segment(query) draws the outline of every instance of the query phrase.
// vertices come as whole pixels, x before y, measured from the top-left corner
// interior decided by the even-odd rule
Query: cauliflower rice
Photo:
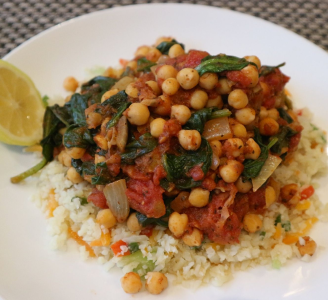
[[[208,283],[219,286],[232,279],[234,272],[259,265],[270,265],[274,268],[279,268],[285,264],[287,260],[296,257],[306,261],[310,259],[309,255],[301,256],[295,244],[288,245],[282,242],[285,235],[283,227],[281,233],[277,235],[275,223],[276,217],[280,214],[282,223],[290,221],[291,232],[299,232],[312,226],[317,217],[320,221],[328,221],[328,204],[324,205],[315,194],[308,199],[310,203],[309,209],[301,210],[297,207],[290,209],[280,203],[273,203],[263,216],[263,226],[261,231],[254,233],[242,232],[240,236],[240,244],[222,246],[214,243],[206,243],[199,247],[194,248],[186,246],[180,239],[174,238],[167,228],[157,226],[150,238],[137,232],[131,233],[125,224],[120,224],[110,231],[111,243],[121,240],[127,243],[138,242],[143,256],[154,263],[154,270],[173,275],[173,283],[195,288]],[[51,238],[50,245],[52,249],[66,250],[67,242],[71,237],[70,232],[76,232],[80,240],[79,250],[83,260],[89,259],[91,249],[99,262],[108,271],[115,267],[120,267],[124,273],[133,271],[142,262],[114,256],[109,246],[88,246],[110,232],[96,222],[96,216],[99,209],[93,203],[81,204],[81,197],[87,197],[91,190],[91,185],[85,181],[78,184],[73,184],[66,177],[67,168],[55,160],[50,163],[40,172],[38,182],[38,190],[32,198],[36,205],[41,208],[48,218],[47,230]],[[291,162],[287,161],[275,171],[274,178],[282,184],[297,183],[301,186],[313,184],[313,180],[318,176],[324,175],[327,170],[326,138],[325,133],[311,123],[311,113],[306,109],[302,109],[299,121],[304,128],[299,146]],[[147,264],[145,267],[137,269],[140,276],[147,275]],[[53,197],[48,196],[54,191]]]

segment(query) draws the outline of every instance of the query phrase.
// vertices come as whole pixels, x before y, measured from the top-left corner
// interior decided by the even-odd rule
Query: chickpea
[[[205,107],[208,99],[208,96],[206,92],[202,90],[197,90],[193,92],[190,99],[190,104],[193,109],[198,110],[199,110]]]
[[[117,222],[115,217],[110,209],[101,209],[97,214],[96,218],[96,222],[104,226],[108,229],[113,227],[115,226]]]
[[[128,229],[132,232],[140,231],[142,227],[139,222],[136,216],[136,215],[135,211],[134,213],[130,214],[129,218],[127,220],[127,225]]]
[[[190,68],[185,68],[181,70],[180,70],[177,75],[176,77],[181,87],[187,90],[194,88],[199,82],[199,76],[198,72],[194,69]]]
[[[245,56],[244,58],[249,62],[255,63],[256,64],[258,69],[262,68],[261,67],[261,63],[260,59],[256,56]]]
[[[274,108],[267,110],[268,116],[270,118],[274,119],[276,121],[278,120],[280,116],[278,110]]]
[[[244,125],[248,125],[249,124],[255,120],[255,117],[256,113],[254,109],[245,107],[247,108],[244,108],[236,111],[235,114],[236,119],[242,124]]]
[[[250,233],[253,233],[261,229],[262,227],[262,221],[260,217],[256,214],[246,214],[243,221],[243,225],[245,230]]]
[[[162,65],[157,72],[157,78],[163,79],[164,80],[170,78],[176,78],[178,73],[178,72],[173,66],[169,65]]]
[[[241,174],[244,168],[243,164],[238,161],[234,160],[227,160],[225,165],[220,166],[219,169],[219,173],[223,180],[228,183],[232,183],[236,181]]]
[[[67,153],[66,151],[61,151],[59,155],[58,156],[58,161],[63,165],[67,167],[71,167],[71,158]]]
[[[196,228],[193,228],[192,233],[185,233],[182,238],[183,241],[186,245],[191,247],[196,246],[200,246],[202,242],[203,238],[203,232]]]
[[[174,212],[169,216],[168,226],[171,232],[177,237],[181,237],[187,228],[188,224],[188,216],[185,214],[179,214],[178,212]]]
[[[106,138],[100,134],[99,134],[95,136],[94,136],[93,140],[94,140],[98,147],[104,150],[108,150],[108,143]]]
[[[268,117],[268,112],[266,108],[262,106],[261,105],[259,116],[260,120],[265,118]]]
[[[200,188],[193,188],[189,196],[189,201],[192,206],[197,207],[203,207],[207,205],[209,201],[210,192],[208,190]]]
[[[259,157],[261,153],[261,149],[259,145],[251,138],[249,139],[248,139],[246,143],[245,154],[245,158],[247,159],[251,159],[255,160]]]
[[[259,122],[259,130],[262,136],[263,135],[268,136],[272,136],[278,133],[279,129],[279,124],[273,119],[268,117],[263,119]]]
[[[150,124],[150,132],[153,137],[158,138],[163,132],[164,126],[166,121],[164,119],[160,118],[155,118]]]
[[[219,157],[221,157],[223,153],[222,146],[221,142],[217,140],[212,140],[214,141],[210,141],[209,143],[212,149],[213,153]]]
[[[298,200],[297,197],[299,190],[299,188],[297,184],[288,184],[281,188],[280,192],[281,200],[282,203],[287,203],[293,205],[293,204],[297,204]]]
[[[235,185],[238,190],[238,192],[243,193],[248,193],[252,188],[252,182],[250,180],[244,179],[243,179],[241,175],[236,182]]]
[[[83,181],[83,179],[77,172],[74,167],[70,167],[67,172],[67,177],[71,182],[75,184],[79,183]]]
[[[256,67],[252,65],[248,65],[248,66],[242,69],[241,72],[250,79],[250,83],[248,87],[255,87],[257,84],[259,79],[259,75],[258,71]]]
[[[168,78],[163,82],[162,87],[163,92],[169,95],[173,95],[176,94],[180,87],[180,86],[178,82],[175,78]]]
[[[182,48],[180,44],[176,44],[172,46],[171,46],[169,50],[168,54],[170,58],[174,58],[181,55],[185,54],[185,52],[183,48]]]
[[[230,93],[228,97],[228,101],[229,105],[236,109],[241,109],[247,106],[248,102],[248,97],[244,91],[240,89],[235,89]]]
[[[159,96],[161,94],[161,90],[157,82],[155,81],[146,81],[146,83],[153,91],[156,96]]]
[[[133,83],[131,83],[126,87],[125,91],[127,95],[133,98],[138,98],[139,90],[135,87]]]
[[[66,151],[69,156],[74,159],[78,159],[82,158],[82,157],[84,154],[86,150],[87,149],[82,148],[74,147],[70,148],[66,148]]]
[[[171,119],[176,118],[180,123],[182,125],[186,124],[190,117],[191,117],[191,113],[189,108],[187,106],[183,105],[173,105],[171,108]]]
[[[218,88],[217,86],[216,91],[220,94],[229,94],[231,91],[231,85],[229,81],[225,78],[220,78],[218,81]]]
[[[88,126],[88,128],[95,128],[99,126],[102,122],[102,115],[99,113],[93,111],[87,114],[86,115],[86,122]]]
[[[106,157],[104,156],[99,155],[95,154],[95,164],[100,163],[106,161]]]
[[[201,143],[201,137],[200,133],[196,130],[180,130],[178,134],[178,139],[181,146],[186,150],[191,150],[195,151],[196,150],[200,147]]]
[[[148,59],[148,60],[153,62],[157,62],[157,61],[160,57],[162,54],[157,48],[151,47],[146,55],[146,59]]]
[[[227,152],[232,156],[236,158],[243,154],[244,150],[244,144],[242,140],[238,138],[229,138],[224,142],[224,146],[227,150],[225,151]]]
[[[271,186],[267,186],[265,190],[265,196],[266,206],[267,208],[271,206],[271,204],[273,204],[275,202],[276,198],[276,193],[273,187]]]
[[[142,56],[146,56],[150,50],[150,47],[148,46],[141,46],[139,47],[138,47],[135,53],[135,57]]]
[[[156,295],[161,293],[166,289],[168,285],[168,281],[166,276],[163,274],[159,272],[148,272],[146,276],[146,284],[145,286],[148,291],[152,294]]]
[[[133,272],[130,272],[126,274],[121,278],[121,285],[124,291],[129,294],[133,294],[137,293],[141,290],[142,286],[142,282],[139,275],[137,273]]]
[[[71,92],[75,92],[79,85],[78,81],[73,77],[66,77],[64,81],[63,86],[65,90]]]
[[[301,256],[308,255],[313,256],[316,250],[317,246],[316,242],[313,240],[308,236],[303,236],[305,237],[300,237],[297,243],[296,244],[301,255]]]
[[[199,82],[200,87],[201,87],[207,90],[211,90],[215,88],[218,82],[219,82],[218,77],[216,73],[206,73],[200,77]]]
[[[233,134],[235,137],[242,138],[246,138],[247,136],[247,131],[244,125],[240,124],[241,123],[237,123],[231,126],[232,128]]]
[[[111,90],[110,90],[106,92],[102,95],[101,102],[102,103],[106,100],[108,99],[119,92],[119,90],[117,89],[113,89]]]
[[[130,123],[134,125],[142,125],[146,124],[149,118],[150,114],[148,107],[140,103],[134,103],[130,105],[130,106],[127,110],[127,117]]]
[[[162,95],[159,98],[160,101],[157,107],[156,106],[153,110],[154,113],[159,115],[162,116],[169,116],[171,113],[171,101],[169,97],[170,96]]]
[[[220,110],[223,106],[223,101],[221,95],[218,95],[218,96],[212,99],[208,99],[206,106],[207,107],[218,107]]]
[[[127,67],[128,67],[132,70],[136,71],[137,69],[137,62],[133,60],[133,61],[128,62],[126,66]]]
[[[269,96],[272,92],[272,91],[268,84],[264,83],[265,82],[260,82],[260,85],[262,89],[263,96]]]

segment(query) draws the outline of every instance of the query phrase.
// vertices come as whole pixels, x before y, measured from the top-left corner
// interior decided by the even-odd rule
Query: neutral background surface
[[[95,11],[122,5],[135,5],[143,3],[173,3],[177,2],[182,3],[192,3],[219,7],[234,10],[259,17],[289,29],[310,40],[322,48],[328,51],[328,0],[228,0],[206,1],[169,1],[125,0],[120,1],[110,0],[61,0],[57,1],[51,0],[0,0],[0,57],[2,57],[27,39],[48,28],[66,20]],[[262,36],[258,38],[268,39],[271,38]]]

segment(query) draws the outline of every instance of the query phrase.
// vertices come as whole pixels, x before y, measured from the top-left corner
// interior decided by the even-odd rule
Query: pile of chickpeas
[[[178,44],[172,45],[166,57],[155,47],[164,41],[170,41],[170,38],[160,38],[153,47],[146,46],[138,47],[134,58],[143,57],[162,66],[152,69],[156,79],[145,82],[151,89],[156,98],[138,101],[139,91],[133,78],[125,78],[124,89],[127,95],[135,100],[124,113],[129,123],[140,128],[144,126],[149,126],[149,132],[155,138],[159,138],[163,133],[165,124],[168,119],[175,119],[182,125],[186,124],[193,112],[208,107],[223,108],[224,104],[222,96],[226,95],[228,104],[232,109],[234,113],[229,119],[231,134],[227,137],[208,140],[213,152],[211,170],[218,173],[221,178],[227,183],[234,183],[239,193],[248,193],[252,188],[252,182],[243,180],[241,176],[243,169],[243,163],[237,158],[242,156],[246,159],[256,160],[261,155],[261,148],[254,140],[248,127],[258,116],[258,127],[261,135],[272,136],[278,133],[279,129],[278,119],[279,113],[276,108],[268,109],[262,106],[258,113],[251,106],[247,95],[243,89],[232,89],[234,83],[225,78],[221,78],[215,73],[206,73],[202,76],[193,68],[184,68],[179,71],[171,65],[165,64],[165,60],[185,54],[184,49]],[[182,212],[184,207],[205,207],[210,201],[210,191],[201,187],[196,187],[189,192],[183,191],[178,194],[172,204],[175,210],[169,217],[168,226],[171,233],[177,238],[181,238],[184,243],[189,246],[200,246],[204,237],[202,231],[196,228],[187,232],[188,224],[188,216]],[[58,158],[61,163],[68,167],[67,178],[74,183],[78,183],[84,180],[71,165],[71,158],[79,159],[85,154],[85,149],[77,148],[70,148],[61,152]],[[260,60],[255,56],[245,56],[246,60],[258,66],[249,65],[240,71],[249,79],[249,89],[262,89],[264,93],[269,90],[267,84],[259,81]],[[177,137],[180,144],[185,150],[194,151],[201,147],[201,134],[196,130],[182,130],[178,132]],[[159,272],[149,272],[146,277],[146,289],[153,294],[159,294],[167,287],[168,283],[166,276]],[[139,275],[134,272],[129,272],[120,281],[125,292],[133,294],[139,292],[143,286]],[[243,227],[248,233],[253,233],[261,229],[263,216],[249,212],[243,219]],[[108,228],[112,228],[116,223],[115,218],[108,208],[98,212],[97,221]],[[190,107],[182,104],[172,104],[170,97],[175,95],[181,89],[188,91],[194,89],[190,97]],[[127,220],[127,226],[131,232],[139,232],[142,228],[135,213],[131,213]],[[275,189],[268,184],[265,191],[266,208],[274,203],[277,197]],[[67,91],[75,92],[79,85],[76,79],[72,77],[67,77],[64,82],[64,86]],[[95,141],[100,148],[105,150],[109,149],[108,138],[101,136],[96,136]],[[103,126],[104,122],[99,113],[91,112],[86,117],[96,124]],[[119,92],[120,88],[112,88],[102,96],[102,102]],[[126,67],[137,70],[137,61],[134,59],[126,63]],[[107,75],[119,77],[119,73],[110,68]],[[209,92],[215,89],[217,97],[209,99]],[[310,242],[305,239],[303,247]],[[96,156],[98,163],[101,158]]]

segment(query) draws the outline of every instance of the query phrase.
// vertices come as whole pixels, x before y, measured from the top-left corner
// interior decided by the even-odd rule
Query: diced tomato
[[[194,181],[199,181],[203,179],[204,177],[204,173],[200,166],[198,165],[195,166],[191,169],[190,170],[187,175],[193,178]]]
[[[268,109],[274,108],[275,106],[276,99],[275,97],[272,97],[265,99],[262,104],[262,106],[263,106]]]
[[[216,182],[211,178],[210,177],[206,177],[203,181],[202,183],[202,187],[205,189],[209,190],[210,191],[214,190],[216,186]]]
[[[200,64],[202,59],[209,55],[209,53],[205,51],[191,50],[190,50],[185,60],[184,64],[184,68],[194,68]]]
[[[228,71],[226,74],[227,78],[232,81],[235,82],[237,87],[246,88],[251,84],[251,79],[245,75],[245,74],[240,71]]]
[[[167,174],[163,166],[162,165],[158,165],[158,167],[157,165],[154,171],[153,180],[153,181],[155,185],[160,185],[160,180],[166,177],[167,175]]]
[[[312,185],[304,189],[301,193],[301,199],[299,200],[303,200],[307,199],[313,195],[315,191]]]
[[[99,191],[98,189],[94,188],[89,196],[88,195],[87,201],[90,202],[91,202],[96,206],[103,209],[108,208],[107,202],[103,192]]]
[[[110,246],[115,256],[120,257],[124,256],[129,255],[131,254],[129,250],[127,248],[127,251],[123,252],[124,251],[120,248],[123,246],[124,247],[128,247],[128,244],[122,240],[120,240]]]
[[[145,215],[149,218],[159,218],[165,214],[166,210],[162,195],[164,191],[160,186],[156,186],[151,180],[145,181],[130,179],[127,184],[126,194],[128,198],[130,206],[134,209],[140,212]]]
[[[82,157],[81,159],[83,163],[84,162],[94,160],[94,158],[86,151]]]
[[[249,208],[251,212],[259,213],[263,213],[266,205],[265,194],[265,192],[266,186],[263,186],[255,192],[250,191],[252,192],[247,193],[247,195],[249,198]]]
[[[143,228],[140,233],[139,235],[147,235],[145,236],[150,237],[152,235],[153,231],[153,227],[152,226],[148,226],[144,228]]]

